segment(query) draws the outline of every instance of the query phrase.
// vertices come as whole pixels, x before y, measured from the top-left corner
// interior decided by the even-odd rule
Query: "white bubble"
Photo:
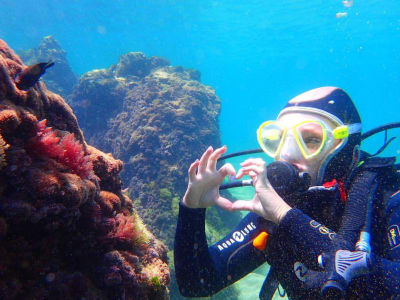
[[[353,6],[353,0],[343,0],[342,3],[345,7],[349,7]]]
[[[347,17],[348,13],[347,15],[347,12],[337,12],[336,14],[336,18],[340,18]]]

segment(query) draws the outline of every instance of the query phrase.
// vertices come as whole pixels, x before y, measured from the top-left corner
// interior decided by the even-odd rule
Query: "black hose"
[[[218,161],[226,159],[233,157],[244,155],[256,153],[260,153],[264,151],[261,149],[250,149],[252,150],[248,150],[237,152],[236,152],[222,156],[218,159]]]
[[[375,128],[368,131],[363,134],[362,133],[361,139],[363,140],[373,135],[382,131],[383,131],[395,128],[399,128],[400,126],[400,122],[392,122],[394,123],[389,123]]]
[[[352,250],[357,240],[361,230],[365,224],[368,206],[368,202],[370,197],[370,190],[377,175],[375,172],[366,171],[362,176],[357,176],[352,184],[348,197],[349,200],[346,204],[341,226],[337,234],[336,239],[340,239],[346,241],[347,247],[341,249]]]
[[[328,265],[330,273],[327,279],[321,288],[321,294],[326,299],[340,299],[346,295],[347,284],[344,279],[336,272],[335,265],[335,254],[337,250],[345,250],[354,251],[354,247],[362,229],[365,229],[371,226],[371,211],[373,198],[370,191],[375,190],[376,186],[374,182],[377,176],[377,172],[367,171],[362,173],[362,175],[356,177],[350,189],[348,200],[346,203],[345,210],[342,220],[341,226],[333,242],[332,256],[332,260]]]
[[[275,269],[271,266],[268,274],[265,279],[259,293],[259,299],[262,300],[268,300],[272,299],[272,298],[275,293],[275,292],[279,285],[279,282],[277,278]]]
[[[238,181],[233,181],[225,183],[220,185],[219,190],[221,190],[238,187],[248,186],[252,186],[252,180],[236,180]]]

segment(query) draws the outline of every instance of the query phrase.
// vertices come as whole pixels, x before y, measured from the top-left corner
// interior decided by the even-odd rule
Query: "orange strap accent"
[[[337,181],[338,180],[334,179],[331,181],[323,183],[323,186],[326,188],[330,188],[335,186],[337,182]]]
[[[345,188],[345,185],[343,181],[338,181],[335,179],[331,180],[333,181],[323,183],[323,185],[325,188],[329,188],[334,186],[337,184],[338,184],[339,194],[340,192],[340,197],[342,202],[346,202],[348,197],[347,192]]]
[[[268,233],[264,231],[263,230],[253,241],[253,246],[257,249],[261,251],[265,250],[267,242],[268,237]]]

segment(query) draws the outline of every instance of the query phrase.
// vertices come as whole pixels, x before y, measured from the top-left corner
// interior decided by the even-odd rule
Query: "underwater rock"
[[[29,65],[41,62],[48,62],[50,61],[55,63],[53,67],[47,70],[45,74],[41,78],[49,89],[65,98],[72,92],[73,87],[78,81],[78,77],[72,70],[67,59],[66,51],[62,49],[58,41],[51,36],[46,36],[41,41],[38,47],[26,50],[17,51],[24,64]]]
[[[113,66],[113,71],[117,77],[125,77],[134,76],[142,78],[148,75],[152,70],[160,67],[167,66],[170,64],[168,60],[158,57],[152,57],[146,58],[143,53],[139,52],[130,52],[120,57],[120,60],[119,64]]]
[[[167,248],[149,232],[133,208],[132,201],[121,190],[122,182],[119,174],[122,168],[122,162],[87,144],[73,112],[63,98],[47,89],[44,83],[40,82],[27,90],[20,90],[15,83],[16,76],[25,66],[20,59],[7,45],[4,41],[0,40],[0,268],[0,299],[169,299],[168,285],[170,278],[167,262]]]
[[[186,180],[188,167],[210,144],[217,148],[221,144],[218,123],[220,108],[220,100],[212,88],[200,83],[200,73],[195,70],[170,66],[166,59],[155,57],[147,57],[141,52],[131,52],[120,57],[119,63],[108,68],[91,71],[82,76],[69,99],[87,139],[90,143],[106,152],[110,152],[124,162],[124,169],[121,173],[123,180],[128,186],[130,196],[134,201],[134,205],[145,223],[149,225],[152,232],[172,249],[179,199],[183,196],[187,184]],[[231,214],[230,217],[239,220],[237,215]],[[221,226],[220,231],[224,226],[224,222],[219,222]]]

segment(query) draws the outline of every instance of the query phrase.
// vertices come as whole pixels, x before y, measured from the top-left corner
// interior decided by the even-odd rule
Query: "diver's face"
[[[286,136],[280,149],[275,158],[278,161],[285,161],[297,167],[302,172],[310,173],[312,185],[315,185],[320,167],[329,153],[338,146],[341,140],[331,140],[325,143],[321,149],[322,137],[321,130],[316,129],[311,126],[303,126],[302,138],[309,153],[316,151],[316,155],[309,158],[305,158],[300,149],[292,132],[291,128],[300,123],[306,121],[322,121],[329,131],[337,127],[332,121],[325,117],[314,113],[298,112],[290,112],[282,115],[277,119],[277,123],[284,127],[288,128]]]

